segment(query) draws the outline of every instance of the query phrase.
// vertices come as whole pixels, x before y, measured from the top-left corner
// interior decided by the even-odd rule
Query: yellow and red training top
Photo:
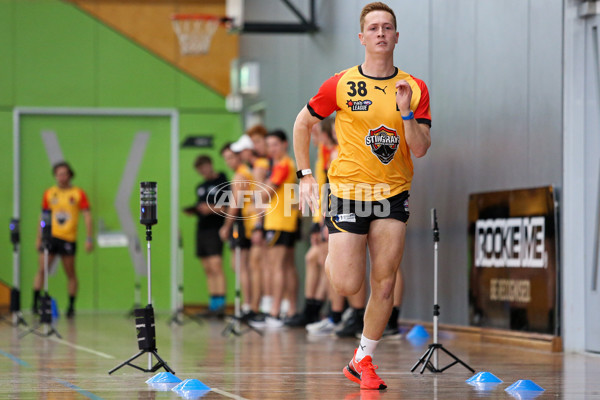
[[[52,213],[52,236],[67,241],[72,242],[76,242],[79,216],[80,210],[89,210],[90,206],[85,192],[80,188],[74,186],[66,189],[62,189],[57,186],[53,186],[44,192],[42,203],[42,209],[49,209]]]
[[[278,231],[295,232],[297,228],[298,218],[298,209],[296,204],[292,204],[296,195],[294,187],[290,185],[286,189],[286,184],[292,184],[296,183],[296,167],[294,161],[288,156],[286,156],[274,165],[269,179],[272,184],[276,186],[275,194],[271,199],[268,210],[264,219],[264,229]]]
[[[388,198],[410,189],[413,173],[413,166],[409,148],[405,139],[403,119],[396,103],[395,83],[400,80],[406,80],[412,89],[411,109],[417,122],[431,125],[431,117],[428,88],[424,82],[396,68],[392,76],[380,78],[364,75],[360,65],[336,74],[323,83],[318,92],[307,104],[308,111],[317,118],[323,119],[336,111],[335,125],[339,146],[338,157],[332,161],[328,174],[332,192],[336,197],[357,200],[377,200],[383,198]],[[389,191],[385,190],[384,185],[389,185]],[[377,188],[383,188],[383,192],[379,193]],[[365,188],[362,192],[356,186]]]

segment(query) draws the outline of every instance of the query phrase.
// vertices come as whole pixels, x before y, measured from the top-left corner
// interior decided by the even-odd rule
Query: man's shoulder
[[[219,172],[216,180],[220,183],[228,182],[227,176],[222,172]]]
[[[359,67],[360,66],[357,65],[350,67],[340,71],[334,74],[332,77],[333,78],[341,79],[346,78],[355,74],[359,72]]]
[[[74,193],[76,193],[83,196],[86,196],[86,194],[85,190],[78,186],[73,186],[69,189]]]
[[[421,87],[426,85],[424,80],[417,77],[407,72],[403,71],[399,69],[398,72],[398,79],[412,80],[414,81]]]

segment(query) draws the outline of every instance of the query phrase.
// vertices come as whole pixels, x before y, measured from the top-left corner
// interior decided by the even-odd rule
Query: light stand
[[[48,337],[54,334],[59,338],[63,338],[61,336],[54,327],[52,317],[52,302],[48,290],[48,264],[50,243],[52,236],[51,232],[52,222],[52,217],[51,210],[43,210],[42,213],[41,225],[43,254],[44,281],[44,294],[40,299],[40,321],[19,337],[21,338],[30,333],[33,333],[42,336]],[[38,333],[37,329],[41,326],[43,331]]]
[[[21,324],[27,327],[27,324],[23,317],[20,306],[20,278],[19,255],[20,234],[19,225],[19,219],[13,218],[10,222],[9,229],[10,227],[10,239],[13,246],[13,285],[10,296],[10,311],[12,315],[12,325],[17,327]]]
[[[236,336],[240,336],[252,330],[262,336],[262,333],[258,330],[250,325],[247,321],[242,318],[241,309],[240,271],[241,255],[239,224],[238,226],[237,220],[233,225],[234,265],[235,263],[235,291],[234,312],[234,316],[228,316],[229,321],[222,332],[222,336],[227,336],[231,334]],[[242,324],[246,325],[248,329],[241,329]]]
[[[157,223],[156,200],[157,189],[156,182],[140,182],[140,194],[141,212],[140,223],[146,226],[147,256],[148,296],[148,304],[145,308],[135,309],[135,319],[139,352],[108,372],[110,374],[124,366],[128,365],[144,372],[154,372],[162,367],[167,371],[173,374],[176,374],[157,353],[156,342],[154,313],[152,305],[151,286],[151,255],[152,225]],[[148,368],[146,369],[130,363],[145,353],[148,353]],[[153,367],[152,362],[152,354],[158,361]]]
[[[428,346],[428,349],[411,369],[412,373],[421,364],[423,364],[420,373],[424,372],[425,368],[429,369],[432,373],[441,373],[447,369],[458,363],[462,365],[473,373],[475,372],[472,368],[458,358],[446,349],[442,344],[438,343],[438,319],[440,314],[437,295],[438,289],[438,253],[439,231],[437,221],[436,209],[434,207],[431,211],[431,217],[434,245],[434,295],[433,318],[433,343]],[[441,369],[438,366],[438,355],[437,350],[441,350],[451,357],[454,361]],[[430,361],[433,355],[433,363]]]

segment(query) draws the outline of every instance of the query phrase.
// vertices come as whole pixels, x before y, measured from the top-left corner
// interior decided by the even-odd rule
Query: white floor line
[[[115,359],[115,357],[110,355],[87,348],[83,346],[77,345],[69,342],[65,340],[52,337],[49,337],[49,339],[59,343],[61,343],[73,348],[93,354],[107,359]]]
[[[341,369],[339,372],[230,372],[216,373],[212,372],[211,375],[342,375]],[[413,374],[409,371],[404,372],[396,371],[384,371],[383,374],[388,375],[414,375],[419,374],[415,372]]]
[[[232,394],[222,390],[215,388],[211,388],[211,391],[236,400],[248,400],[246,398]]]

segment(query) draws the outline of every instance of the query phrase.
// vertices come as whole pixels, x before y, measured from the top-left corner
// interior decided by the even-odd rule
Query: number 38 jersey
[[[328,174],[332,192],[336,197],[357,200],[375,200],[392,197],[410,188],[413,172],[413,166],[409,148],[405,140],[403,119],[396,103],[396,93],[395,84],[400,80],[406,80],[412,88],[411,108],[418,123],[431,124],[428,89],[424,82],[396,68],[393,75],[383,78],[370,77],[363,74],[361,66],[355,66],[333,76],[323,83],[318,92],[307,104],[308,112],[321,120],[336,111],[335,127],[339,145],[338,157],[332,162]]]

